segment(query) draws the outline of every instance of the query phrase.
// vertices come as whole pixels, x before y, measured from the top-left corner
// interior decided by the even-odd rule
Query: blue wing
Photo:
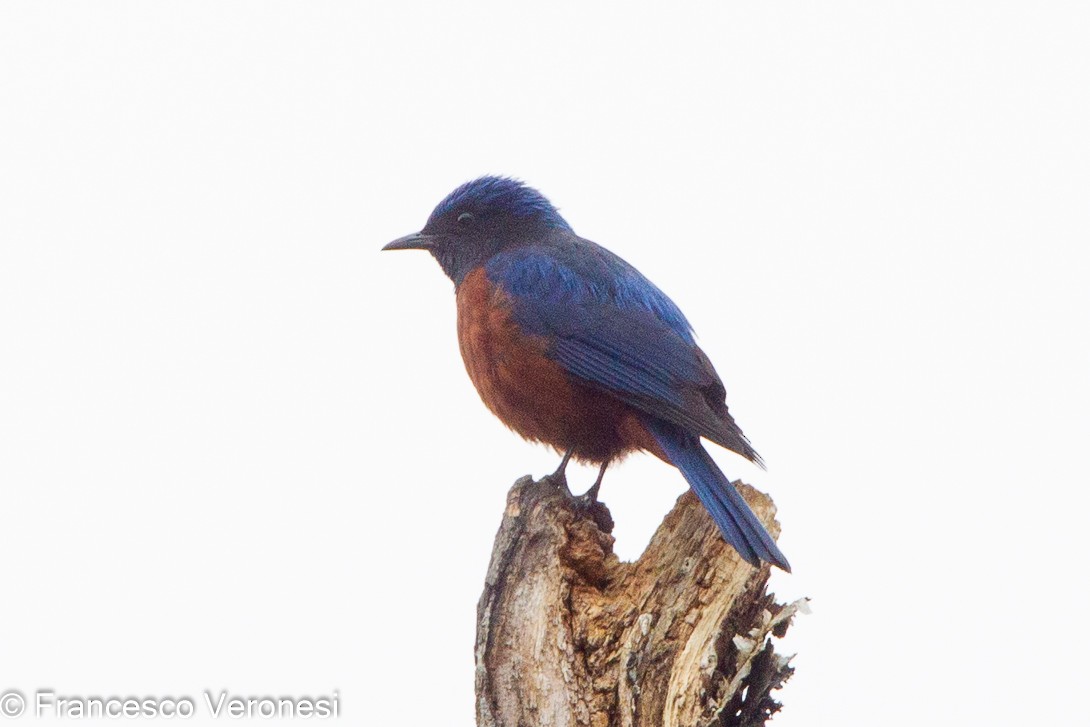
[[[487,276],[511,296],[515,321],[527,332],[547,337],[552,343],[548,353],[571,374],[615,396],[643,412],[682,427],[758,462],[759,458],[726,410],[724,386],[705,355],[695,343],[690,324],[670,299],[629,264],[595,244],[569,234],[545,246],[532,246],[512,250],[493,257],[486,266]]]

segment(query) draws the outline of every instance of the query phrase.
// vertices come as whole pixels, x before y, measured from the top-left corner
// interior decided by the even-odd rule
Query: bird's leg
[[[593,485],[581,496],[576,501],[578,506],[591,517],[599,529],[605,533],[611,533],[615,524],[608,509],[597,498],[604,475],[609,463],[607,459],[600,467],[598,475]]]
[[[573,495],[567,485],[565,469],[574,452],[574,448],[569,448],[565,453],[559,466],[555,472],[549,477],[553,480],[571,497]]]
[[[598,494],[609,462],[607,459],[600,467],[598,475],[594,483],[581,498],[588,504],[594,504],[598,502]]]

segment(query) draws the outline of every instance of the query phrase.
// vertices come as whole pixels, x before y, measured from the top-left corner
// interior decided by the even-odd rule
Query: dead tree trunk
[[[588,509],[561,492],[549,477],[536,482],[525,476],[512,487],[478,608],[476,651],[477,724],[481,727],[692,727],[707,725],[761,725],[781,706],[769,695],[794,672],[787,659],[773,652],[771,636],[782,636],[802,601],[785,607],[765,592],[769,566],[754,569],[733,553],[691,491],[681,497],[637,562],[621,563],[613,553],[609,512],[601,504]],[[739,490],[774,536],[779,534],[770,498],[742,484]]]

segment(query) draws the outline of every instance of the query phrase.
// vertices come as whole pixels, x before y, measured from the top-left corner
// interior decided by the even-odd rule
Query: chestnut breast
[[[635,418],[625,404],[607,393],[587,386],[574,379],[557,363],[547,356],[550,345],[548,337],[525,334],[512,317],[512,301],[507,293],[491,283],[482,268],[467,275],[457,289],[458,339],[465,366],[484,403],[503,422],[526,439],[543,442],[563,451],[573,447],[575,457],[584,461],[599,462],[610,460],[638,446],[633,441]]]

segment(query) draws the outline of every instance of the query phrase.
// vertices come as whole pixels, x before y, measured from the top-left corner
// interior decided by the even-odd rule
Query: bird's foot
[[[578,508],[588,513],[602,532],[611,533],[614,526],[614,522],[608,508],[598,500],[598,496],[602,481],[608,462],[605,462],[601,467],[597,478],[593,485],[581,496],[574,498]]]
[[[598,503],[598,495],[601,484],[601,478],[599,478],[579,499],[589,506]]]
[[[599,491],[607,468],[609,463],[608,460],[601,465],[596,479],[594,483],[579,499],[585,503],[588,507],[597,504]]]
[[[576,510],[586,513],[595,523],[599,529],[606,533],[612,532],[614,522],[606,506],[598,501],[598,495],[605,469],[608,463],[603,464],[595,482],[587,492],[580,496],[575,496],[569,488],[566,477],[566,467],[573,454],[573,450],[568,450],[563,457],[561,462],[556,471],[546,477],[557,489],[566,495]]]
[[[584,513],[592,519],[600,530],[605,533],[611,533],[615,524],[610,512],[606,505],[595,498],[589,498],[588,493],[581,496],[572,498],[575,509]]]

